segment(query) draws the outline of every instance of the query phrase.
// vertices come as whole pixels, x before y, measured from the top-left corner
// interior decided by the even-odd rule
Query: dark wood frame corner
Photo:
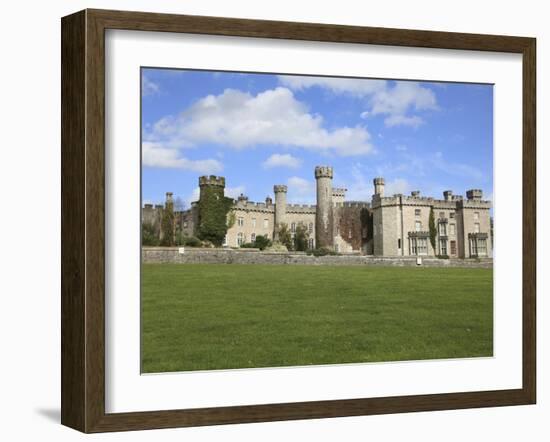
[[[98,432],[345,416],[527,404],[536,402],[536,308],[535,303],[536,281],[536,82],[536,41],[532,38],[331,25],[99,10],[84,10],[62,19],[62,324],[62,423],[84,432]],[[520,389],[308,402],[109,414],[105,413],[105,307],[104,303],[105,209],[105,88],[104,79],[105,57],[105,29],[116,29],[186,33],[416,47],[505,52],[523,54],[523,385]]]

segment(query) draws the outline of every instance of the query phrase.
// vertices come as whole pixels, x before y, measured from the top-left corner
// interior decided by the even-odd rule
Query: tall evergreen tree
[[[436,246],[436,242],[437,230],[435,225],[434,212],[433,207],[430,208],[429,219],[429,226],[430,242],[435,254]]]

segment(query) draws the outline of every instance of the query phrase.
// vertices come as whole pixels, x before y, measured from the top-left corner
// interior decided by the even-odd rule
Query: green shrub
[[[182,245],[190,247],[200,247],[203,245],[202,244],[201,240],[194,236],[184,236],[183,239]]]
[[[256,248],[255,244],[253,243],[244,243],[239,247],[244,248]]]
[[[322,247],[320,248],[314,249],[309,252],[314,256],[321,256],[334,255],[338,255],[340,254],[331,249],[326,247]]]
[[[278,241],[282,244],[288,249],[286,250],[292,250],[293,248],[293,243],[290,230],[289,229],[287,224],[283,223],[277,225],[277,229]]]
[[[447,255],[437,255],[437,258],[442,259],[449,259],[449,256]]]
[[[264,250],[272,245],[272,243],[267,236],[262,235],[258,235],[253,243],[255,248],[257,248],[263,251]]]
[[[299,251],[306,251],[308,246],[308,239],[309,235],[307,229],[303,224],[299,224],[296,229],[293,246],[294,250]]]
[[[142,246],[158,246],[160,242],[156,231],[153,225],[149,223],[142,223]]]

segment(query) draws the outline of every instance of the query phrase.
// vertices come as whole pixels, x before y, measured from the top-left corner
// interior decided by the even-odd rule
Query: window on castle
[[[415,216],[417,216],[417,217],[421,216],[421,209],[415,209]]]
[[[255,242],[256,238],[256,234],[254,233],[252,233],[251,236],[251,242]]]
[[[313,223],[309,223],[308,230],[309,233],[313,233]]]
[[[450,240],[450,245],[451,255],[455,255],[457,254],[456,241],[452,240],[451,242]]]
[[[421,255],[426,255],[427,253],[427,238],[417,238],[418,241],[417,246],[418,254]]]
[[[447,240],[443,239],[441,240],[440,241],[440,254],[443,255],[447,255]]]
[[[455,235],[456,233],[456,225],[454,224],[450,224],[449,227],[449,234],[451,235]]]
[[[479,220],[479,212],[474,212],[474,220]]]
[[[401,239],[400,238],[396,241],[399,241],[397,242],[398,246],[398,249],[401,249]]]
[[[226,246],[228,245],[227,242],[227,235],[225,235],[223,241],[222,246]]]
[[[264,219],[263,222],[263,226],[266,230],[269,226],[269,222],[268,219]]]
[[[314,247],[314,240],[313,238],[309,238],[308,241],[308,247],[309,249],[313,249]]]
[[[477,252],[478,256],[486,256],[487,254],[487,240],[485,239],[477,239]]]
[[[422,230],[422,225],[421,221],[416,221],[415,224],[415,231],[419,232],[420,231]]]
[[[256,218],[252,218],[252,227],[255,228],[256,226]]]
[[[453,212],[452,211],[449,215],[450,218],[453,219],[455,218],[455,213]]]
[[[186,221],[184,221],[183,226],[185,228],[189,227],[188,226],[188,222]]]
[[[474,233],[480,233],[480,225],[479,223],[475,223],[474,226]]]
[[[443,212],[439,212],[439,218],[444,218],[445,217],[445,213]]]
[[[352,229],[349,229],[348,234],[348,238],[351,239],[352,237]]]
[[[427,238],[416,238],[414,237],[410,239],[411,243],[411,254],[414,255],[427,255]]]
[[[296,232],[296,223],[292,222],[294,223],[291,223],[291,232],[294,233]]]
[[[439,223],[439,232],[440,236],[446,236],[447,234],[447,224],[445,223]]]
[[[244,234],[241,232],[240,231],[237,235],[237,245],[240,246],[244,243]]]
[[[238,217],[237,221],[237,225],[240,227],[244,226],[244,218],[242,217]]]

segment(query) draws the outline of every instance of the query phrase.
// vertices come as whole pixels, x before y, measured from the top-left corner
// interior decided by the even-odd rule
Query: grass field
[[[142,372],[154,372],[304,365],[491,356],[493,336],[492,270],[486,269],[303,266],[196,264],[189,265],[143,264],[142,272]]]

